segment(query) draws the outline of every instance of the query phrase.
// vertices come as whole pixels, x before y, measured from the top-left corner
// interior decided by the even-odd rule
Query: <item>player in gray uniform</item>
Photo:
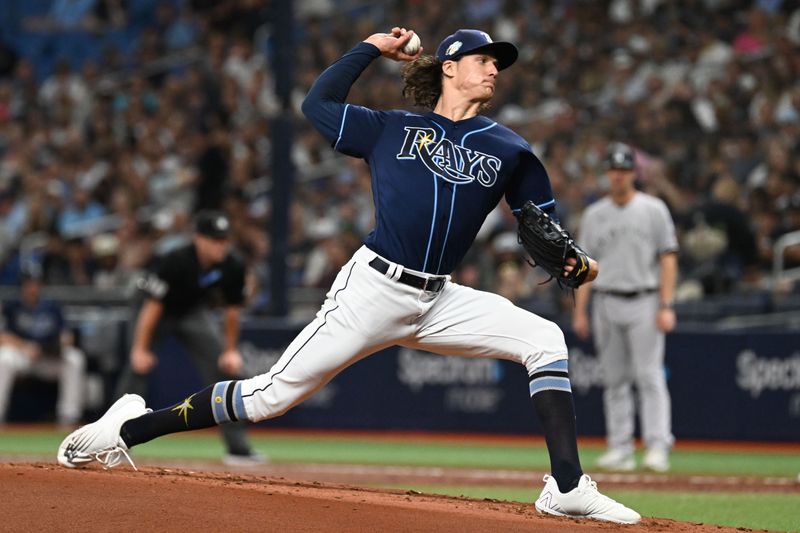
[[[607,159],[609,194],[586,209],[581,222],[578,238],[580,245],[603,266],[593,284],[585,284],[577,291],[573,319],[574,332],[581,338],[590,338],[590,324],[587,311],[590,295],[594,293],[591,327],[604,378],[604,404],[608,449],[598,460],[597,467],[623,471],[635,469],[634,448],[635,405],[632,386],[637,388],[643,441],[647,449],[643,463],[645,468],[660,472],[669,470],[669,453],[674,440],[671,430],[671,407],[663,365],[664,359],[665,334],[674,328],[676,320],[672,304],[677,274],[677,241],[673,222],[664,201],[635,189],[636,172],[634,152],[627,144],[611,143]]]

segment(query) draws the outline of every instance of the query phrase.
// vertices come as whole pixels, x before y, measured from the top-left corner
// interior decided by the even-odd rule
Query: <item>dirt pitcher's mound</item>
[[[384,490],[366,489],[341,485],[289,481],[285,479],[214,472],[197,472],[160,468],[147,468],[137,472],[123,468],[107,471],[95,469],[69,470],[50,464],[12,464],[0,464],[0,522],[4,531],[157,531],[161,532],[184,531],[369,531],[504,532],[527,531],[562,533],[566,531],[616,531],[620,526],[586,520],[577,521],[538,515],[531,504],[476,500]],[[662,519],[645,519],[640,525],[625,527],[625,532],[733,532],[737,529],[689,524]]]

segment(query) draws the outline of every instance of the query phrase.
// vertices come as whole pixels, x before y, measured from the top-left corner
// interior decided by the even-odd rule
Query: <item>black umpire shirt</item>
[[[230,251],[223,261],[206,270],[201,269],[194,244],[190,243],[155,258],[148,272],[138,283],[138,287],[146,296],[159,300],[163,305],[163,317],[179,317],[202,306],[239,305],[244,304],[245,264],[235,251]]]

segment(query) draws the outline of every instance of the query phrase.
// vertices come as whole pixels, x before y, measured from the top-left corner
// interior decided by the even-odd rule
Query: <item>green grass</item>
[[[550,467],[545,446],[517,443],[503,444],[467,442],[414,442],[407,439],[376,439],[320,435],[304,436],[255,432],[252,439],[256,448],[270,457],[273,462],[284,463],[308,462],[405,465],[420,466],[459,467],[544,470]],[[800,454],[768,452],[684,451],[678,449],[672,455],[672,473],[687,474],[776,476],[800,472]],[[217,459],[223,454],[220,438],[213,432],[171,435],[137,447],[135,451],[136,456],[193,459]],[[24,455],[53,454],[64,434],[54,432],[28,431],[0,432],[0,453]],[[589,472],[597,456],[602,452],[602,448],[584,446],[581,450],[582,461]]]
[[[436,442],[386,438],[376,439],[346,436],[281,434],[258,431],[252,434],[255,447],[276,463],[342,463],[361,464],[547,470],[549,462],[545,446],[538,444],[469,442]],[[800,495],[768,493],[724,493],[644,491],[618,491],[608,493],[646,515],[711,524],[781,531],[800,531]],[[672,472],[678,474],[770,476],[793,476],[800,472],[800,454],[781,451],[743,453],[725,450],[713,452],[683,450],[679,448],[672,455]],[[223,448],[218,434],[206,431],[168,436],[134,448],[135,457],[195,460],[217,460],[223,455]],[[0,456],[12,459],[16,456],[54,458],[55,451],[65,433],[39,430],[14,430],[0,432]],[[401,487],[427,492],[516,501],[533,502],[540,489],[540,482],[532,479],[530,488],[418,485]],[[581,447],[582,461],[591,474],[593,462],[602,451],[599,445]]]
[[[255,432],[252,438],[255,446],[276,462],[307,462],[384,464],[426,466],[525,469],[546,469],[549,463],[545,446],[519,443],[502,444],[469,442],[414,442],[407,439],[371,439],[367,438],[317,435],[304,436]],[[686,451],[678,449],[672,454],[672,472],[689,474],[781,476],[800,471],[800,455],[774,452]],[[212,431],[167,436],[136,447],[136,455],[143,457],[156,457],[198,459],[218,459],[223,451],[220,439]],[[63,437],[63,433],[34,430],[16,430],[0,433],[0,453],[7,455],[52,455]],[[583,446],[581,451],[583,463],[590,466],[602,451],[599,447]]]
[[[646,517],[658,517],[690,522],[790,532],[800,531],[800,495],[753,493],[696,492],[611,490],[603,493],[635,509]],[[524,489],[520,488],[428,485],[380,485],[384,487],[481,499],[485,498],[532,503],[538,496],[540,488]]]

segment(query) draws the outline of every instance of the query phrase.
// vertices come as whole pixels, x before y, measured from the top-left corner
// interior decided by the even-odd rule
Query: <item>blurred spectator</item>
[[[62,209],[57,219],[57,228],[60,233],[67,237],[82,236],[92,233],[92,224],[105,215],[106,211],[105,207],[100,203],[92,198],[91,192],[86,186],[80,185],[73,191],[72,197]]]
[[[20,288],[20,300],[4,303],[0,333],[0,425],[4,422],[9,408],[14,382],[18,376],[32,375],[42,379],[59,381],[59,389],[56,410],[57,423],[67,426],[75,425],[82,417],[85,398],[85,376],[86,360],[84,354],[74,344],[73,336],[65,323],[61,307],[57,302],[41,299],[42,282],[41,271],[38,265],[30,265],[23,273]]]
[[[14,70],[19,59],[19,56],[12,46],[8,44],[0,32],[0,79],[8,77]]]
[[[693,2],[690,8],[675,3],[622,0],[595,3],[490,1],[420,3],[410,10],[399,0],[373,7],[316,0],[296,3],[298,23],[294,64],[296,85],[289,110],[296,115],[292,157],[297,169],[287,261],[293,286],[322,284],[336,264],[337,248],[368,234],[374,220],[368,166],[337,156],[300,116],[298,103],[319,71],[367,34],[400,23],[417,31],[425,42],[436,42],[459,27],[486,24],[521,48],[520,62],[495,96],[491,111],[528,140],[549,170],[563,226],[574,230],[585,207],[603,194],[602,151],[611,138],[638,139],[643,189],[664,199],[690,231],[694,215],[722,202],[750,219],[756,244],[755,260],[742,247],[736,253],[755,284],[767,289],[774,240],[796,226],[790,207],[800,179],[800,8],[789,2]],[[184,216],[205,208],[227,209],[236,239],[264,289],[267,285],[272,182],[272,140],[271,117],[280,110],[270,58],[275,51],[269,24],[276,4],[254,0],[139,2],[124,0],[80,0],[67,20],[71,33],[35,34],[42,46],[17,49],[0,35],[0,40],[0,136],[0,272],[12,282],[29,235],[64,230],[68,234],[52,237],[45,251],[48,280],[88,283],[111,263],[91,245],[94,235],[115,233],[120,243],[115,270],[101,279],[126,279],[146,262],[162,232],[152,224],[176,213]],[[515,228],[502,218],[499,227],[488,228],[461,274],[488,290],[501,279],[511,293],[538,279],[537,271],[519,270],[525,281],[515,280],[514,268],[495,263],[492,237]],[[377,62],[362,74],[351,99],[379,109],[403,107],[392,62]],[[706,198],[717,176],[732,176],[739,186],[724,202]],[[319,220],[328,220],[337,233],[322,239],[313,233]],[[521,297],[531,301],[550,297],[550,287]],[[737,291],[739,283],[724,283],[713,291]],[[83,248],[65,241],[75,234],[85,238]],[[74,2],[53,2],[54,11]],[[72,261],[57,256],[70,250]]]
[[[119,239],[113,234],[99,234],[92,238],[91,243],[91,252],[97,263],[92,278],[92,285],[98,288],[107,290],[125,286],[129,280],[125,276],[121,269],[118,268]]]
[[[66,117],[74,127],[81,127],[89,114],[91,106],[91,95],[82,77],[78,74],[73,72],[69,63],[65,60],[60,60],[56,67],[54,74],[44,81],[39,91],[39,100],[43,109],[50,118]]]
[[[749,218],[739,205],[741,197],[738,184],[731,175],[725,174],[718,177],[713,183],[710,200],[697,207],[690,215],[690,226],[683,235],[682,247],[687,258],[693,262],[686,276],[701,281],[705,294],[716,294],[730,292],[739,282],[753,287],[759,281],[758,258],[755,237]]]

